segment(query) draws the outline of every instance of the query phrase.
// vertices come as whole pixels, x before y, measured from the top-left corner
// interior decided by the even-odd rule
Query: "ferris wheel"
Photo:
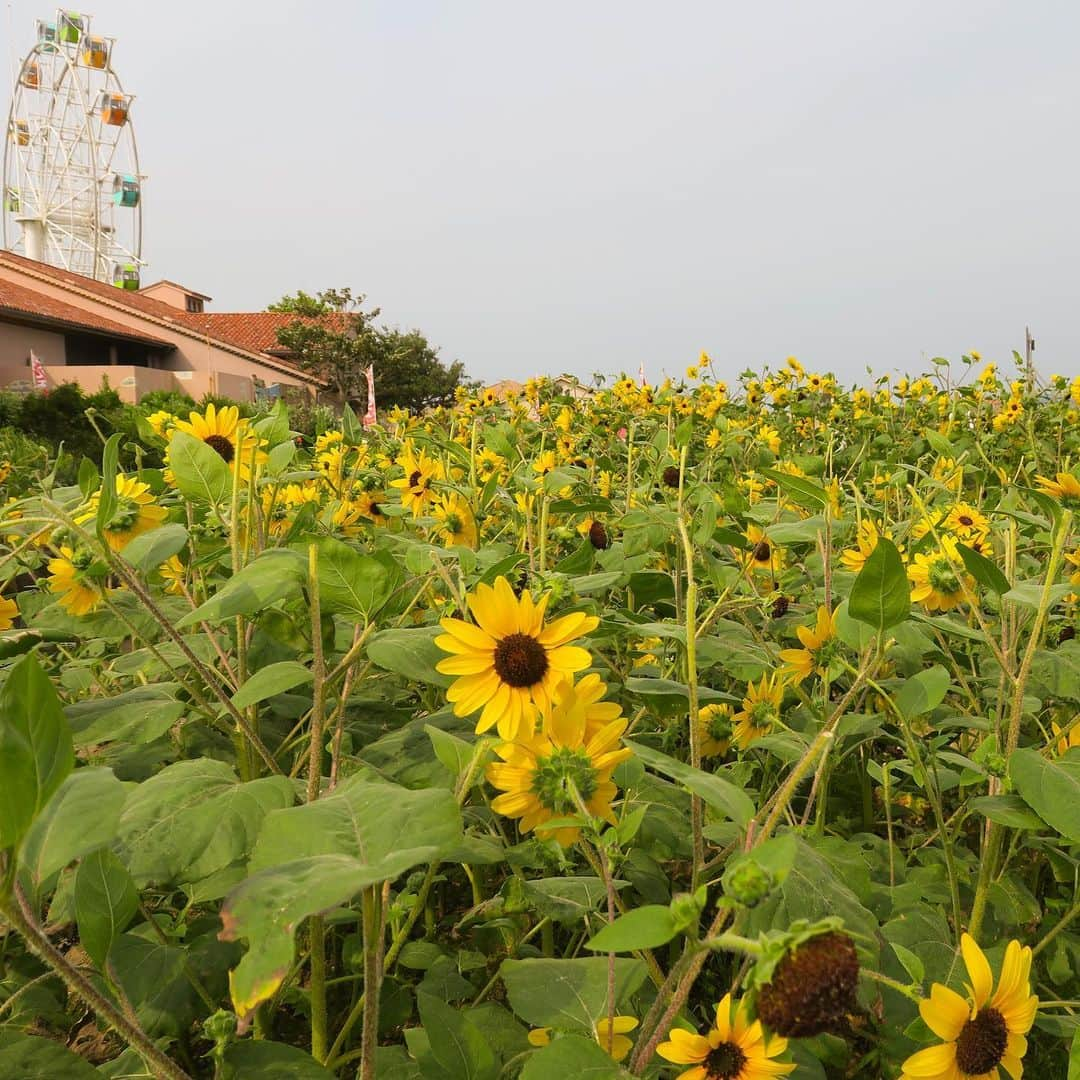
[[[142,184],[131,114],[132,96],[125,93],[112,65],[115,39],[90,35],[90,16],[58,9],[54,20],[37,21],[37,43],[22,62],[13,91],[3,162],[3,244],[7,250],[131,290],[139,287],[142,233]]]

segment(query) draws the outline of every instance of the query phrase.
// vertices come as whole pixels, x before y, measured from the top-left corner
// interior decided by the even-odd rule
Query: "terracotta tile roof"
[[[77,329],[137,341],[166,350],[175,348],[172,344],[154,336],[137,332],[119,323],[18,284],[0,278],[0,310],[72,329]]]
[[[229,313],[207,312],[195,314],[179,313],[184,322],[200,332],[229,340],[250,351],[260,353],[271,352],[278,355],[287,355],[287,351],[282,348],[278,342],[276,331],[290,324],[294,318],[293,314],[264,311],[260,312],[239,312]]]
[[[50,279],[61,285],[96,295],[103,301],[201,336],[209,337],[213,342],[244,353],[274,369],[296,376],[306,381],[326,385],[323,381],[289,363],[284,352],[268,356],[259,343],[267,340],[271,349],[277,349],[276,336],[271,332],[268,339],[264,330],[260,336],[242,332],[226,321],[216,324],[210,321],[223,316],[206,313],[186,313],[169,304],[136,291],[127,291],[77,273],[25,258],[10,251],[0,250],[0,264],[7,264],[18,270]],[[242,319],[270,316],[284,326],[293,317],[286,314],[263,312],[233,316]],[[73,307],[83,320],[99,318]],[[130,331],[124,330],[127,337],[133,336]]]

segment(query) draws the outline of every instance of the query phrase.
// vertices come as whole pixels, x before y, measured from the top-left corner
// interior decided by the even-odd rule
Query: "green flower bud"
[[[768,896],[774,885],[773,875],[766,869],[752,859],[745,859],[724,876],[724,886],[726,895],[731,899],[747,907],[754,907]]]

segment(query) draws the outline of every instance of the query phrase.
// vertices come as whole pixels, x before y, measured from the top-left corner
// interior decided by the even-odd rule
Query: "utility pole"
[[[1031,334],[1029,327],[1025,326],[1025,370],[1029,395],[1033,393],[1035,381],[1035,375],[1033,363],[1033,353],[1035,349],[1035,341]]]

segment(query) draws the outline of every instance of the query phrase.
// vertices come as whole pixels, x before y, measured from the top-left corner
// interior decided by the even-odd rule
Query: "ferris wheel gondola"
[[[90,16],[60,9],[53,21],[38,20],[36,43],[22,63],[15,81],[4,149],[3,180],[3,247],[40,261],[130,289],[138,288],[142,241],[142,184],[131,112],[133,97],[126,93],[113,67],[114,39],[90,35]]]

